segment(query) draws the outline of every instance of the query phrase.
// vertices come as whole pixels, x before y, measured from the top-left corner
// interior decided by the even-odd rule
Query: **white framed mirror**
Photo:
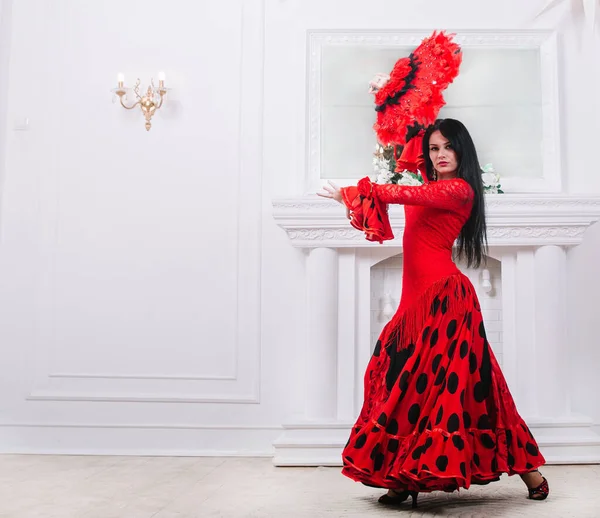
[[[501,180],[504,192],[560,192],[562,187],[559,121],[559,107],[556,33],[548,31],[475,32],[471,31],[456,31],[455,41],[463,48],[463,61],[459,75],[443,94],[447,105],[440,111],[440,117],[452,117],[464,122],[475,141],[481,165],[492,163]],[[307,187],[309,192],[319,188],[325,180],[332,179],[343,185],[354,183],[361,177],[373,175],[372,157],[377,140],[372,127],[376,117],[373,96],[368,93],[368,83],[377,72],[389,73],[398,59],[409,54],[430,32],[332,32],[309,32]]]

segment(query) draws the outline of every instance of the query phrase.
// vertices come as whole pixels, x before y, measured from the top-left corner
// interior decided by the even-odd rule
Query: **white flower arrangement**
[[[383,184],[389,183],[394,174],[393,170],[390,165],[389,160],[386,160],[383,156],[379,156],[375,155],[373,158],[373,166],[374,172],[377,178],[376,183]]]
[[[418,169],[416,173],[406,170],[399,172],[395,172],[396,163],[393,152],[393,148],[376,144],[376,149],[373,159],[373,166],[376,177],[375,183],[380,184],[394,184],[412,186],[418,186],[424,183],[423,176]],[[496,173],[493,164],[489,163],[481,168],[484,193],[489,194],[503,194],[500,182],[500,175]]]
[[[407,170],[405,170],[397,174],[400,176],[394,183],[399,185],[416,186],[422,185],[425,182],[419,170],[415,173],[411,172]]]
[[[373,159],[373,165],[376,178],[375,182],[379,184],[393,184],[413,186],[423,185],[424,181],[420,171],[416,173],[406,170],[400,172],[396,172],[396,161],[394,157],[394,150],[392,146],[385,147],[377,143]]]
[[[482,174],[482,179],[484,187],[484,192],[487,194],[502,194],[504,193],[501,188],[500,179],[500,175],[496,173],[494,168],[492,164],[489,163],[482,167],[481,166]]]
[[[392,173],[390,172],[381,174],[377,176],[376,183],[381,184],[393,184],[411,186],[419,186],[423,184],[424,180],[420,172],[415,173],[407,170],[403,170],[405,171]]]

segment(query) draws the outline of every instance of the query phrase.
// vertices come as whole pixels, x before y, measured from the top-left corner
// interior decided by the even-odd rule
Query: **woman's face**
[[[456,177],[458,168],[458,159],[456,154],[450,143],[442,134],[439,129],[431,134],[429,142],[429,156],[437,173],[438,180],[441,180]]]

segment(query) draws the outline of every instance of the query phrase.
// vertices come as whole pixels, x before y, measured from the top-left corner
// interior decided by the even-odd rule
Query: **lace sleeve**
[[[418,187],[389,184],[375,184],[367,177],[360,180],[357,186],[345,187],[341,189],[343,202],[349,210],[351,226],[364,232],[367,240],[381,242],[394,238],[387,211],[387,204],[394,203],[409,205],[417,205],[454,211],[460,211],[473,200],[474,195],[472,189],[468,183],[461,179],[455,179],[429,183]]]
[[[449,210],[455,211],[460,210],[473,199],[474,194],[470,185],[465,181],[461,179],[446,180],[428,183],[421,186],[407,186],[391,184],[371,184],[373,193],[381,202],[389,204],[394,203],[406,205],[416,205]]]

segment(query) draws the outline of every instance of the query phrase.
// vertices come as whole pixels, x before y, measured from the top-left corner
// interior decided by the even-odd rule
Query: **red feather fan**
[[[413,130],[426,127],[434,123],[440,110],[445,104],[442,93],[458,74],[462,58],[460,46],[452,41],[451,35],[435,32],[431,36],[423,40],[410,56],[398,60],[393,69],[389,80],[376,94],[375,98],[377,114],[377,120],[374,126],[378,139],[383,145],[404,145],[410,138],[409,133]]]

